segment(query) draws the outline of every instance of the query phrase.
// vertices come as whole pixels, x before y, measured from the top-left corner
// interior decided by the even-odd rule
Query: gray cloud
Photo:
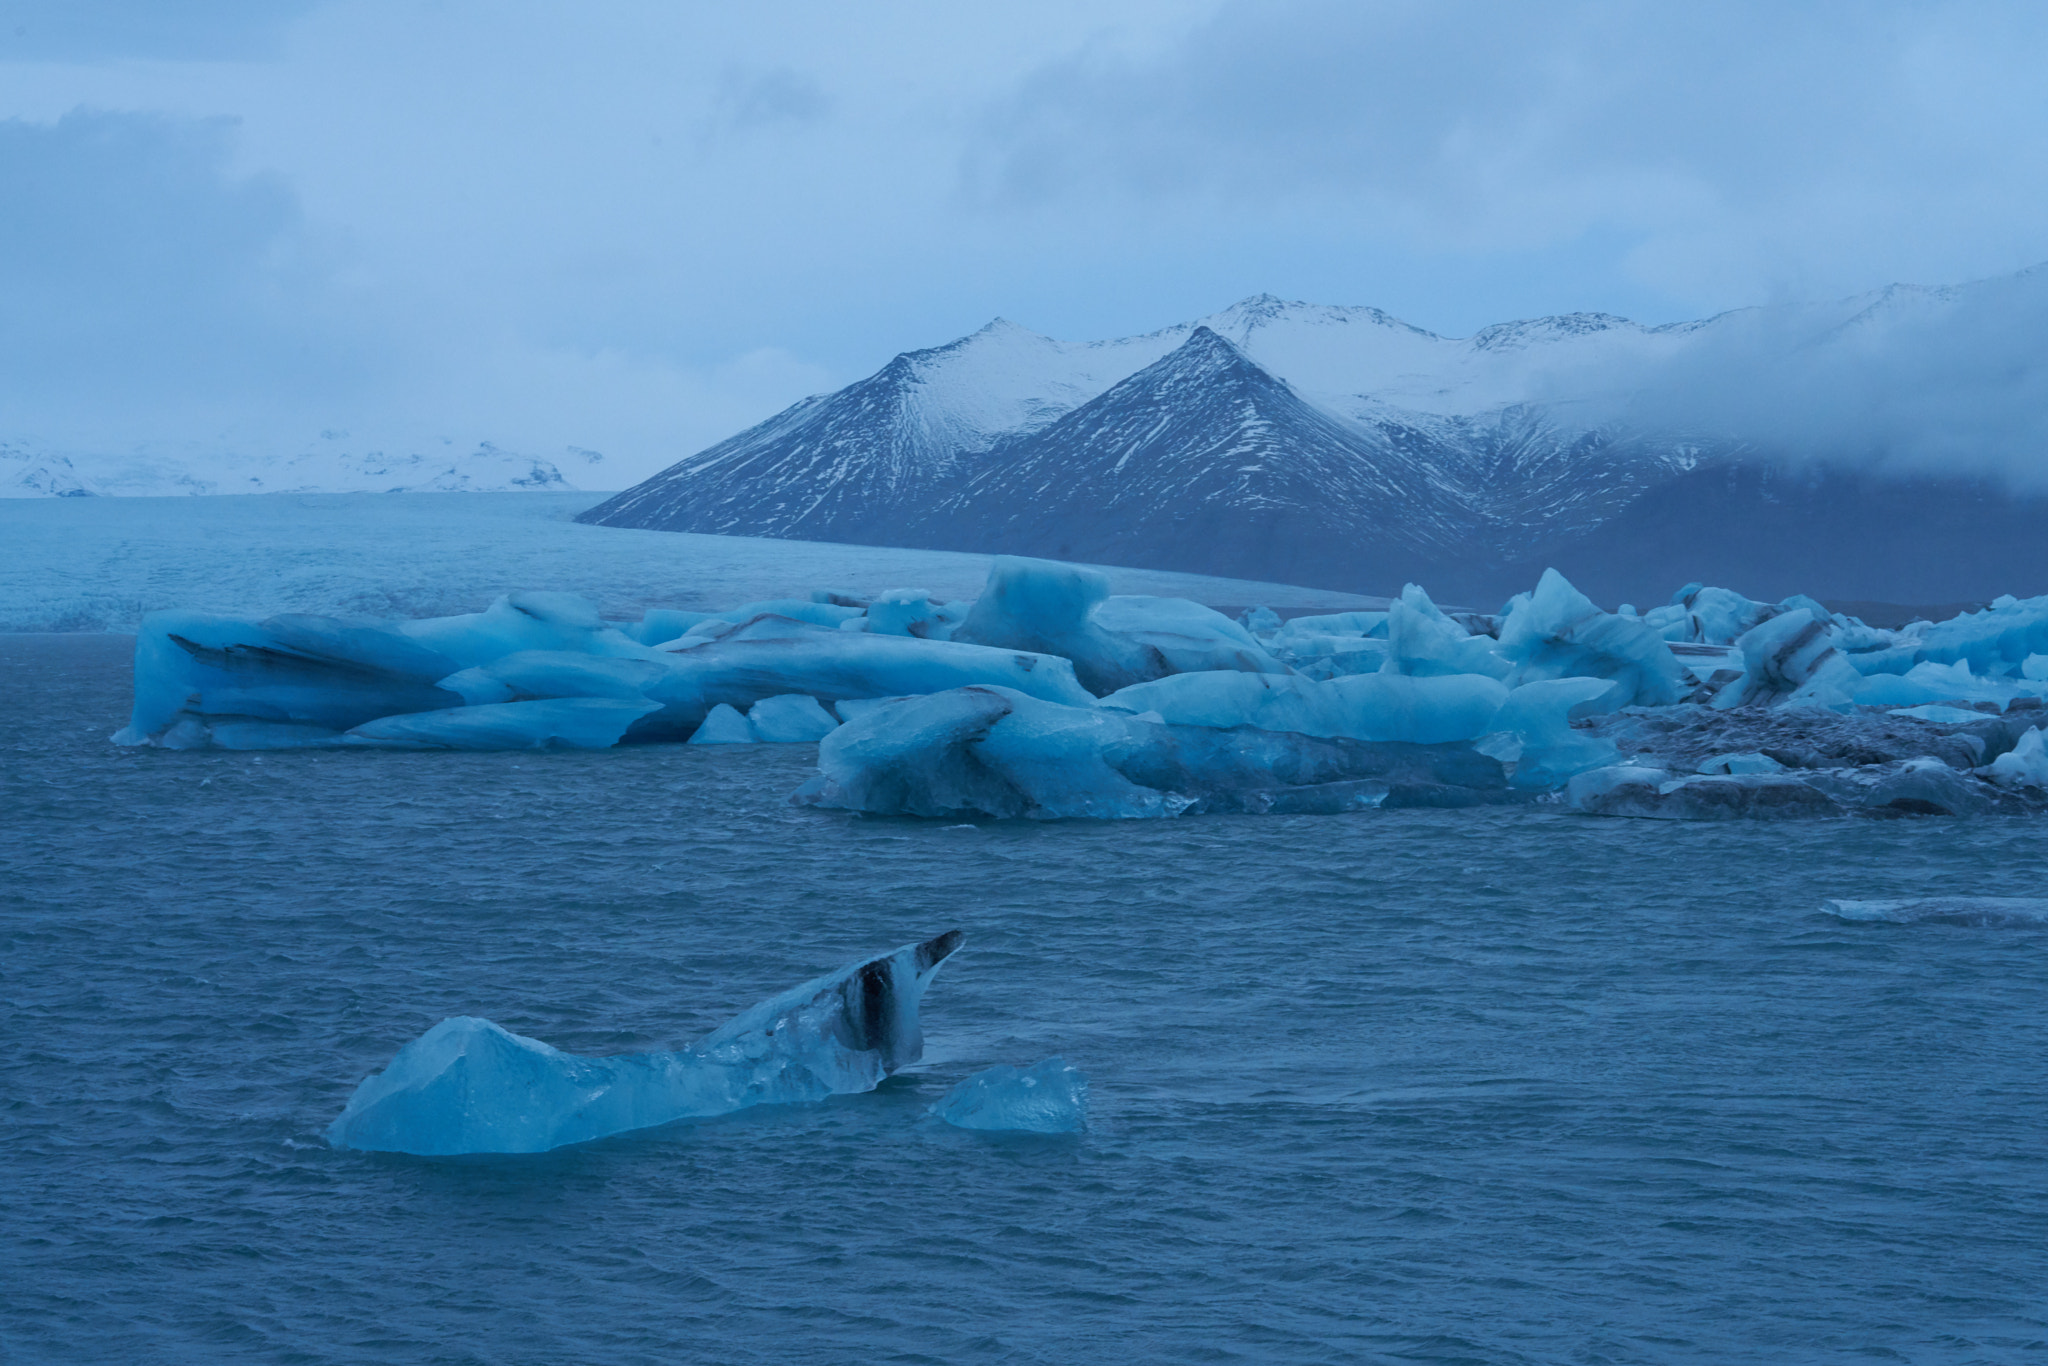
[[[1615,377],[1634,391],[1620,415],[1634,425],[1689,430],[1714,439],[1739,442],[1770,458],[1850,464],[1883,472],[1985,475],[2040,493],[2048,486],[2048,267],[1949,289],[1892,289],[1843,305],[1793,306],[1745,310],[1699,330],[1692,344],[1636,374]]]
[[[738,132],[781,124],[806,124],[818,121],[828,113],[831,103],[817,77],[785,67],[753,72],[729,66],[722,74],[716,97],[717,121],[721,126]]]
[[[275,54],[291,24],[313,8],[320,0],[0,0],[0,61],[96,62],[125,58],[192,60],[252,59]]]
[[[52,124],[0,121],[0,231],[0,391],[14,420],[38,427],[68,426],[110,410],[182,421],[344,393],[360,375],[361,353],[327,310],[323,273],[309,256],[297,201],[275,175],[234,175],[226,165],[234,129],[226,120],[181,120],[147,115],[75,112]]]
[[[1626,269],[1680,297],[1729,302],[1773,289],[1856,288],[1878,278],[1957,277],[2048,257],[2048,86],[2038,75],[2048,51],[2048,11],[2033,4],[1883,0],[1678,5],[1581,0],[1533,6],[1509,0],[1236,0],[1183,40],[1141,57],[1104,49],[1047,65],[991,113],[968,164],[975,191],[990,205],[1037,206],[1120,195],[1131,205],[1170,200],[1229,217],[1301,213],[1349,223],[1360,235],[1482,251],[1554,247],[1597,232],[1627,239]]]

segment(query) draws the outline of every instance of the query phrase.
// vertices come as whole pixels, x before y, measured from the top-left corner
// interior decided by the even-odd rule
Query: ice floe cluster
[[[555,593],[511,593],[480,614],[388,623],[287,615],[254,622],[188,613],[152,614],[137,641],[135,714],[117,741],[166,747],[604,748],[622,742],[819,743],[819,771],[792,799],[810,806],[939,818],[1161,817],[1196,812],[1309,812],[1552,801],[1592,814],[1691,819],[1851,814],[1963,814],[2048,807],[2048,598],[2000,600],[1947,621],[1880,630],[1801,596],[1772,604],[1693,584],[1656,609],[1603,612],[1554,570],[1494,615],[1443,611],[1413,584],[1384,609],[1292,618],[1253,608],[1236,620],[1185,599],[1110,596],[1103,575],[1075,566],[1003,556],[974,602],[942,602],[919,590],[754,603],[718,613],[651,610],[638,622],[606,622],[586,600]]]

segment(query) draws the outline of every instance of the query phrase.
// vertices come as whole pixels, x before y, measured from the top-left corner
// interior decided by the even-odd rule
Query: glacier
[[[965,1078],[927,1110],[930,1115],[950,1125],[969,1130],[1026,1132],[1049,1134],[1077,1133],[1085,1129],[1089,1096],[1087,1079],[1080,1071],[1056,1055],[1025,1069],[1001,1063]]]
[[[334,1148],[433,1156],[534,1153],[688,1118],[710,1118],[761,1104],[786,1104],[867,1091],[922,1056],[919,1004],[939,968],[965,941],[956,930],[848,965],[762,1001],[686,1049],[598,1058],[572,1055],[474,1016],[450,1017],[401,1049],[386,1068],[361,1082],[325,1135]]]
[[[818,771],[791,799],[817,808],[937,818],[1148,819],[1216,812],[1303,813],[1548,801],[1586,815],[1687,820],[1990,814],[2048,807],[2048,598],[2006,599],[1946,621],[1879,629],[1798,595],[1772,604],[1689,583],[1660,608],[1603,611],[1554,569],[1493,615],[1439,606],[1415,583],[1381,608],[1294,616],[1248,606],[1238,620],[1191,600],[1111,593],[1101,572],[1055,562],[996,556],[978,598],[939,602],[927,589],[826,589],[701,613],[651,608],[637,621],[607,620],[590,600],[560,592],[507,592],[481,612],[397,621],[287,614],[252,621],[188,612],[152,613],[137,640],[135,707],[117,742],[166,748],[604,749],[620,743],[817,744]]]

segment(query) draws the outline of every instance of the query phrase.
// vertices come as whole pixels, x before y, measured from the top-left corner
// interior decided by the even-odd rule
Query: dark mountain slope
[[[925,515],[905,521],[904,543],[1181,569],[1229,576],[1254,566],[1263,577],[1311,585],[1386,582],[1409,565],[1435,562],[1465,544],[1472,514],[1442,471],[1448,457],[1426,433],[1407,431],[1399,441],[1329,416],[1205,327],[1197,329],[1179,349],[1035,434],[997,448],[979,471],[962,480]]]

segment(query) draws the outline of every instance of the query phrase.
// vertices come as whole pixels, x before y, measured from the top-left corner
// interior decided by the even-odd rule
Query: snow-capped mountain
[[[0,443],[0,497],[76,496],[158,496],[296,492],[476,492],[578,489],[562,468],[586,480],[604,459],[598,452],[571,447],[551,459],[504,449],[486,440],[468,448],[440,439],[422,442],[351,442],[346,433],[330,432],[313,443],[280,452],[199,446],[149,446],[114,452],[56,450],[28,443]]]
[[[1460,542],[1467,511],[1459,491],[1435,476],[1447,460],[1431,438],[1347,421],[1310,403],[1216,332],[1200,325],[1177,349],[1049,425],[1014,440],[905,525],[908,535],[949,549],[967,546],[1097,562],[1198,558],[1218,566],[1247,564],[1280,581],[1328,570],[1328,546],[1342,544],[1361,572],[1382,569],[1396,558],[1438,555]]]
[[[1577,315],[1493,327],[1462,341],[1438,337],[1374,309],[1322,307],[1257,296],[1203,320],[1113,342],[1059,343],[1002,320],[947,346],[900,356],[871,378],[796,406],[655,476],[583,515],[604,525],[1042,554],[1098,562],[1187,567],[1306,583],[1381,582],[1417,565],[1460,561],[1482,540],[1488,565],[1512,561],[1531,548],[1535,528],[1585,530],[1697,456],[1693,446],[1620,441],[1604,427],[1596,390],[1573,402],[1546,401],[1560,377],[1656,359],[1684,329],[1648,328],[1604,315]]]
[[[1204,319],[1136,337],[1097,343],[1059,343],[1002,320],[947,346],[904,354],[866,381],[799,404],[582,514],[602,525],[1038,554],[1388,593],[1409,579],[1481,604],[1527,584],[1545,562],[1573,566],[1590,590],[1612,598],[1667,594],[1728,541],[1728,518],[1780,527],[1797,545],[1743,562],[1776,566],[1737,582],[1753,593],[1820,591],[1833,563],[1867,565],[1838,595],[1929,602],[2044,588],[2019,537],[1922,545],[1913,558],[1858,556],[1897,499],[1876,487],[1838,498],[1799,493],[1799,478],[1715,473],[1788,459],[1891,464],[1921,474],[1909,501],[1935,529],[2048,510],[1986,481],[2008,449],[2033,449],[2039,406],[2026,400],[2048,311],[2048,273],[2037,271],[1946,289],[1899,286],[1840,301],[1736,310],[1707,320],[1653,327],[1594,312],[1497,324],[1460,339],[1435,335],[1378,311],[1251,298]],[[1629,520],[1655,494],[1657,535],[1632,534]],[[1966,479],[1954,458],[1959,449],[1981,458]],[[1933,567],[1960,565],[1971,573],[1929,577]]]

